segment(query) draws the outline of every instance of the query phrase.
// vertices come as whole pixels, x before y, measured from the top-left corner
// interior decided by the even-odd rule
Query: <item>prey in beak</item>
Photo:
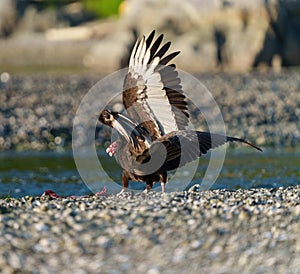
[[[99,121],[100,122],[116,130],[120,136],[128,142],[136,146],[138,145],[137,137],[141,137],[141,133],[139,131],[139,126],[131,121],[129,118],[122,114],[112,111],[106,109],[101,112],[98,119]],[[119,142],[117,141],[115,142],[114,142],[107,148],[106,152],[111,156],[113,156],[116,151],[118,150],[119,146]]]

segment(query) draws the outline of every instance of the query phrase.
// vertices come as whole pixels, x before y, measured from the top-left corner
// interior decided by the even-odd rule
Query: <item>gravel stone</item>
[[[30,273],[121,273],[266,273],[292,273],[298,273],[300,265],[300,186],[274,188],[270,189],[261,188],[231,191],[219,189],[201,192],[195,185],[190,191],[163,194],[157,193],[141,194],[121,195],[79,197],[63,197],[55,199],[44,197],[29,197],[0,199],[0,245],[0,268],[3,273],[23,272]]]
[[[77,109],[84,95],[102,78],[98,75],[83,76],[71,75],[44,75],[11,75],[8,81],[0,83],[0,150],[53,150],[62,151],[71,147],[71,138],[73,122]],[[234,74],[230,75],[222,74],[203,74],[196,76],[209,90],[220,107],[228,134],[248,138],[260,145],[292,147],[299,145],[300,135],[300,72],[288,70],[279,74],[271,73],[262,74],[255,72],[244,74]],[[200,111],[190,103],[190,109],[192,121],[197,128],[202,129],[206,123]],[[99,124],[96,130],[96,144],[101,145],[110,140],[110,129],[103,127]],[[112,109],[120,109],[121,97],[111,104]],[[109,99],[112,92],[108,89],[103,91]],[[198,92],[190,86],[189,92]]]

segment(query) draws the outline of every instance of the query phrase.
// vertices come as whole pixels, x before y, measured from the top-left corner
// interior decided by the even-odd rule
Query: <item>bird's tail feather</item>
[[[234,137],[226,136],[226,141],[229,142],[241,142],[246,144],[262,152],[263,150],[250,142],[244,139]]]

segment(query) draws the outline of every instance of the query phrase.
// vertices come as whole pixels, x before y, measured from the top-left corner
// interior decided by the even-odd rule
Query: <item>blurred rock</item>
[[[46,31],[45,32],[45,38],[50,41],[68,41],[75,40],[79,41],[80,40],[85,41],[90,40],[95,38],[100,39],[104,38],[107,34],[111,32],[113,28],[114,28],[112,23],[111,22],[107,22],[103,23],[102,21],[100,28],[98,23],[91,23],[84,25],[74,27],[58,28],[51,28]]]
[[[269,25],[264,37],[264,45],[258,53],[253,66],[257,66],[259,63],[264,62],[269,66],[272,62],[273,57],[279,55],[283,66],[292,66],[300,64],[300,39],[299,35],[300,23],[300,0],[289,0],[285,1],[275,0],[265,1],[265,7],[269,20]]]
[[[277,22],[280,24],[282,32],[279,34],[279,38],[283,36],[282,40],[283,54],[282,53],[283,60],[283,64],[287,66],[300,65],[300,50],[299,52],[300,46],[300,1],[294,1],[290,0],[285,2],[285,6],[280,0],[279,5],[279,11],[284,11],[284,15],[281,21]]]
[[[83,23],[96,19],[95,16],[85,10],[83,4],[79,2],[75,2],[64,6],[60,9],[59,8],[58,15],[60,19],[61,17],[63,21],[67,21],[68,22],[70,26],[77,26]]]
[[[87,65],[96,66],[101,68],[107,64],[109,70],[118,68],[122,54],[127,53],[135,38],[134,31],[139,36],[148,34],[154,29],[165,34],[168,40],[172,40],[173,50],[181,50],[182,54],[177,58],[177,65],[182,69],[195,72],[219,70],[234,71],[248,71],[253,67],[265,62],[268,66],[272,65],[274,56],[279,56],[281,60],[280,65],[295,65],[300,64],[300,54],[299,50],[300,42],[299,34],[300,18],[300,1],[283,1],[275,0],[265,1],[261,0],[251,1],[242,0],[222,1],[181,1],[177,0],[169,1],[162,1],[156,0],[152,1],[128,0],[121,7],[122,14],[113,31],[91,49],[87,54],[89,60],[94,60]],[[276,71],[279,63],[275,59]],[[111,53],[108,59],[107,52]],[[127,63],[122,61],[122,65]]]
[[[96,18],[87,12],[79,1],[53,9],[47,9],[44,1],[0,0],[0,37],[9,35],[15,27],[17,34],[27,33],[19,40],[9,41],[4,45],[0,40],[0,62],[22,63],[21,55],[27,61],[29,55],[23,53],[34,49],[34,56],[29,59],[46,63],[50,59],[51,63],[60,64],[74,58],[74,51],[76,52],[76,62],[80,59],[80,65],[99,69],[105,73],[127,66],[130,52],[137,37],[143,35],[148,35],[154,28],[159,33],[164,33],[167,40],[172,41],[172,49],[183,52],[176,59],[177,64],[180,69],[192,72],[217,71],[246,72],[257,66],[261,71],[269,70],[272,66],[274,71],[280,71],[281,66],[295,66],[300,65],[300,38],[299,34],[300,24],[300,0],[255,0],[251,1],[243,0],[205,0],[201,1],[159,0],[148,1],[134,0],[126,0],[119,6],[120,16],[99,21],[92,21]],[[60,48],[67,48],[62,56],[57,59],[53,58],[53,52],[57,53],[55,41],[63,42]],[[73,41],[85,41],[85,51],[81,51],[82,43],[73,43]],[[27,34],[31,47],[22,40]],[[19,17],[16,28],[16,9]],[[15,48],[11,56],[9,51],[11,47]],[[70,50],[68,43],[71,43],[74,50]]]
[[[174,50],[181,50],[182,54],[177,59],[177,63],[180,68],[191,71],[210,71],[222,67],[238,71],[250,69],[254,61],[256,54],[262,47],[265,33],[268,27],[268,18],[261,0],[249,3],[246,1],[229,1],[225,2],[217,1],[150,1],[141,1],[133,0],[124,2],[127,4],[122,9],[123,12],[119,22],[116,27],[116,31],[107,37],[106,36],[105,42],[101,41],[89,54],[94,58],[94,64],[101,65],[102,58],[106,59],[107,52],[110,52],[110,65],[117,65],[120,54],[120,48],[117,53],[114,50],[115,45],[125,46],[124,41],[128,41],[132,44],[133,32],[135,29],[139,35],[148,34],[153,28],[166,34],[167,39],[172,41]],[[128,34],[125,39],[123,33]],[[155,20],[152,19],[155,14]]]
[[[1,0],[0,3],[0,37],[5,37],[11,34],[13,30],[16,23],[16,16],[15,1],[13,0]]]
[[[77,26],[83,23],[88,22],[96,18],[88,12],[84,10],[83,3],[75,2],[67,5],[64,5],[60,8],[56,9],[44,8],[39,7],[39,5],[18,4],[19,22],[17,30],[18,33],[39,32],[45,32],[50,29],[63,28],[73,26]]]
[[[91,47],[89,51],[84,57],[83,61],[85,66],[92,67],[96,67],[101,70],[108,72],[109,71],[113,71],[121,67],[121,62],[124,57],[128,56],[127,60],[124,63],[125,67],[128,66],[129,50],[133,48],[127,45],[133,45],[133,36],[130,31],[123,30],[119,30],[113,27],[111,32],[99,42],[95,44]]]
[[[65,23],[64,25],[63,23],[58,21],[57,16],[57,11],[53,9],[47,9],[40,11],[38,11],[36,7],[32,6],[28,6],[25,10],[24,15],[21,17],[17,27],[16,32],[19,34],[37,32],[43,32],[50,28],[56,27],[59,23],[63,26],[68,25]]]

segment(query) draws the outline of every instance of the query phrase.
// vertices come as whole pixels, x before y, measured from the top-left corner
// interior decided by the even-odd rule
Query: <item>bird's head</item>
[[[106,109],[101,112],[98,119],[100,122],[116,130],[120,136],[122,136],[125,140],[134,144],[136,143],[136,139],[132,137],[136,136],[140,136],[141,138],[141,132],[137,129],[137,125],[126,116],[120,113],[119,113],[112,111]]]
[[[114,127],[114,122],[117,118],[118,120],[118,113],[105,109],[100,114],[98,120],[102,123],[112,128]]]

